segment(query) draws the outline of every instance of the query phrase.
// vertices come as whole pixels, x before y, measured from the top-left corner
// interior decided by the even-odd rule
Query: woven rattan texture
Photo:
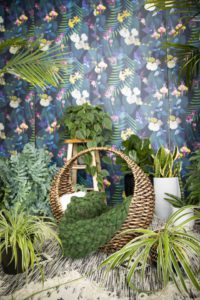
[[[71,168],[73,164],[80,156],[93,151],[106,151],[111,152],[124,159],[132,172],[134,177],[134,194],[133,194],[127,217],[121,228],[105,246],[101,250],[108,252],[114,252],[120,249],[136,235],[130,234],[120,234],[125,230],[129,229],[142,228],[147,228],[151,223],[153,217],[154,207],[154,193],[152,185],[148,177],[144,173],[138,165],[122,152],[111,148],[103,147],[93,147],[80,152],[69,160],[65,164],[59,171],[54,179],[51,190],[50,199],[51,206],[54,216],[57,220],[59,222],[64,212],[61,205],[60,198],[63,194],[73,193],[73,190],[71,176]]]

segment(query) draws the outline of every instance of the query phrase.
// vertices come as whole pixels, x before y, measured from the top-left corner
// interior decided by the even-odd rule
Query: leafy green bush
[[[90,192],[84,197],[76,199],[76,198],[72,199],[70,211],[66,210],[64,215],[59,225],[59,235],[63,245],[64,256],[74,258],[80,258],[86,256],[92,252],[96,251],[100,247],[107,243],[121,227],[128,214],[128,210],[131,199],[127,198],[122,204],[112,208],[106,207],[103,201],[104,195],[98,192]],[[81,201],[81,211],[77,209],[80,204]]]
[[[70,138],[85,139],[92,140],[93,144],[91,145],[98,145],[103,146],[111,138],[112,130],[112,122],[109,114],[104,112],[100,106],[93,106],[86,103],[78,106],[71,106],[66,108],[62,117],[58,123],[63,126]]]
[[[188,199],[189,197],[189,203],[194,204],[200,204],[200,150],[196,150],[198,151],[195,151],[193,156],[190,158],[191,164],[189,168],[189,171],[187,181],[187,185],[189,193]]]
[[[3,183],[3,192],[4,190],[3,202],[6,208],[9,209],[17,206],[31,214],[38,215],[51,215],[49,200],[49,192],[52,179],[57,169],[55,165],[51,165],[51,159],[47,150],[43,149],[36,149],[34,145],[30,144],[26,144],[22,152],[15,155],[11,155],[11,157],[6,159],[1,157],[0,162],[0,179]]]
[[[122,147],[123,152],[127,155],[133,160],[142,168],[144,172],[148,174],[152,173],[153,169],[153,156],[154,152],[151,146],[150,140],[146,138],[145,139],[141,139],[136,135],[132,134],[126,141],[123,141],[122,145],[123,149]],[[116,163],[122,166],[121,167],[122,171],[126,173],[130,173],[130,169],[128,168],[127,164],[124,160],[117,156]]]

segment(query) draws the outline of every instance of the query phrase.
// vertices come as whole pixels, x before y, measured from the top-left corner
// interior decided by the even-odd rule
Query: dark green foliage
[[[81,219],[88,219],[93,218],[100,215],[107,210],[108,210],[108,207],[105,202],[106,197],[105,193],[95,192],[97,191],[93,191],[91,192],[86,194],[84,198],[75,196],[71,198],[71,201],[67,208],[66,212],[65,213],[65,219],[66,223],[71,223],[75,221],[77,221]]]
[[[153,156],[154,152],[151,146],[150,140],[146,138],[147,139],[141,139],[136,135],[132,134],[127,140],[122,143],[123,148],[123,152],[127,155],[133,160],[142,168],[144,172],[148,174],[152,173],[153,169]],[[117,157],[117,161],[116,159],[117,164],[121,165],[121,167],[122,171],[126,173],[130,173],[130,169],[128,167],[126,162],[122,159]]]
[[[127,198],[122,204],[112,208],[106,207],[103,202],[104,196],[102,193],[96,192],[88,193],[85,197],[77,199],[75,197],[71,203],[70,211],[67,209],[59,225],[59,235],[62,241],[65,256],[70,257],[74,259],[84,257],[95,251],[100,247],[107,243],[120,228],[127,216],[131,198]],[[82,200],[81,209],[79,210],[77,206]],[[90,200],[92,204],[88,204]],[[79,214],[79,220],[77,214]]]
[[[31,214],[40,215],[51,215],[49,200],[49,194],[51,182],[56,171],[57,170],[55,165],[51,165],[51,159],[47,150],[43,149],[36,149],[33,144],[26,144],[22,152],[15,155],[11,155],[11,157],[6,159],[1,157],[0,162],[0,179],[3,184],[2,193],[4,193],[3,199],[3,203],[7,209],[9,209],[17,206]]]
[[[193,156],[190,158],[191,164],[189,168],[189,175],[187,181],[187,185],[189,193],[189,203],[191,204],[195,204],[199,205],[200,203],[200,150],[196,150],[198,151],[195,151]]]
[[[109,141],[112,133],[112,122],[109,114],[104,112],[100,106],[93,106],[86,103],[78,106],[71,106],[66,109],[62,117],[58,123],[63,126],[64,130],[69,134],[70,138],[84,139],[88,139],[93,141],[93,147],[98,145],[102,146]]]

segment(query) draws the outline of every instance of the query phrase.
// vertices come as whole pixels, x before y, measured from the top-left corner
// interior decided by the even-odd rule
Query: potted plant
[[[30,215],[23,211],[19,211],[19,209],[14,209],[8,210],[4,209],[0,211],[0,259],[4,271],[9,274],[15,274],[20,273],[25,271],[28,272],[29,268],[33,270],[35,265],[40,269],[41,273],[43,276],[42,267],[40,263],[41,259],[41,251],[45,241],[51,238],[52,242],[61,244],[60,239],[59,239],[55,230],[56,224],[49,218],[45,218],[45,220],[41,217]]]
[[[166,197],[164,199],[169,202],[172,206],[172,211],[173,213],[177,211],[181,208],[186,206],[189,204],[189,200],[181,195],[181,197],[176,196],[168,193],[166,193]],[[189,207],[184,210],[184,215],[181,215],[180,213],[180,217],[175,223],[175,225],[179,225],[180,223],[184,221],[189,217],[195,216],[194,215],[194,213],[193,208],[192,208]],[[194,224],[194,220],[190,220],[192,221],[186,223],[185,226],[186,229],[190,230],[193,228]],[[195,203],[192,204],[195,205]]]
[[[164,199],[167,192],[176,196],[180,196],[180,192],[179,181],[178,176],[180,173],[181,166],[178,160],[178,148],[176,147],[172,153],[168,150],[161,146],[154,157],[154,176],[153,183],[154,181],[155,201],[155,212],[157,216],[161,219],[165,220],[169,217],[172,212],[172,205]]]
[[[149,264],[152,260],[152,252],[157,268],[157,277],[164,287],[171,281],[173,282],[182,294],[187,293],[187,294],[191,293],[186,284],[186,279],[188,279],[190,283],[196,290],[200,291],[200,283],[198,282],[197,275],[199,271],[200,246],[200,242],[198,238],[195,234],[185,232],[184,224],[192,220],[196,220],[200,218],[199,214],[189,218],[178,225],[174,225],[179,217],[179,213],[185,214],[185,210],[189,207],[184,207],[170,216],[162,229],[155,231],[147,229],[132,229],[124,231],[124,234],[131,233],[137,233],[139,236],[133,239],[121,249],[111,255],[101,263],[100,268],[106,267],[106,271],[108,271],[123,264],[127,265],[129,268],[126,278],[129,286],[137,290],[144,287],[136,287],[133,280],[134,275],[137,271],[141,275],[141,279],[140,283],[143,284],[145,280],[145,272],[149,266]]]
[[[108,142],[111,137],[112,133],[112,122],[110,117],[108,113],[104,112],[100,106],[93,106],[87,103],[83,103],[85,104],[75,106],[71,106],[67,107],[62,116],[59,123],[63,128],[65,132],[64,131],[65,136],[67,134],[72,139],[88,140],[88,147],[93,146],[103,146]]]
[[[149,176],[153,171],[153,156],[154,152],[151,146],[150,140],[148,138],[142,139],[136,135],[132,134],[127,140],[122,142],[122,148],[123,152],[136,162],[136,164],[140,166],[143,171]],[[125,192],[126,196],[132,195],[134,190],[134,180],[133,176],[130,172],[130,170],[127,165],[126,162],[119,157],[117,157],[116,162],[117,164],[121,166],[121,169],[124,174],[125,172]]]

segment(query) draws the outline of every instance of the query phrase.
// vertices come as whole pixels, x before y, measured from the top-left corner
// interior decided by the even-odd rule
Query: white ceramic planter
[[[157,217],[163,220],[167,220],[168,218],[172,213],[172,205],[163,198],[167,198],[166,194],[164,193],[169,193],[174,195],[180,197],[180,191],[179,182],[177,177],[171,177],[169,178],[154,178],[154,182],[155,200],[155,213]]]
[[[183,214],[183,216],[175,222],[174,223],[175,225],[179,225],[183,222],[187,220],[189,218],[193,216],[194,216],[194,212],[192,208],[186,208],[183,212],[179,213],[179,215],[177,217],[181,216]],[[194,225],[194,221],[191,221],[187,223],[184,226],[184,228],[187,230],[192,230],[192,229]],[[177,208],[173,207],[173,213],[177,211],[180,208]],[[184,215],[185,214],[187,213],[187,215]]]

